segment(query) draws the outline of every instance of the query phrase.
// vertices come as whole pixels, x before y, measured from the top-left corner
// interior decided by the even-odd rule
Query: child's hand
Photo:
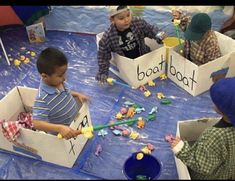
[[[181,16],[182,12],[179,10],[172,10],[172,16],[173,22],[175,20],[179,20]]]
[[[59,132],[62,136],[63,138],[68,139],[73,138],[79,135],[80,133],[81,135],[81,131],[79,130],[75,130],[69,127],[64,125],[60,125]]]
[[[181,140],[181,138],[177,136],[173,141],[172,139],[171,146],[173,149]]]
[[[89,102],[90,101],[90,97],[82,94],[80,94],[77,96],[79,100],[83,103],[84,102]]]
[[[103,74],[97,73],[96,78],[96,79],[98,82],[104,84],[102,83],[107,83],[107,78],[109,77],[105,74]]]
[[[156,40],[158,44],[162,44],[163,43],[162,39],[163,40],[168,36],[166,32],[160,31],[162,32],[159,32],[156,36]]]
[[[168,34],[166,32],[162,32],[161,39],[162,40],[164,40],[167,36],[168,38]]]
[[[88,103],[90,101],[90,97],[80,93],[72,91],[71,93],[72,95],[73,96],[77,98],[82,102],[80,103],[83,103],[87,101]]]

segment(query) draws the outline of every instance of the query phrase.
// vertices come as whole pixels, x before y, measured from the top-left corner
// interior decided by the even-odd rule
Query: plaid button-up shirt
[[[204,35],[201,40],[197,41],[193,41],[185,40],[184,55],[185,57],[193,62],[198,65],[201,65],[213,60],[214,60],[222,56],[216,35],[215,35],[214,31],[210,30],[204,34]],[[191,18],[190,17],[183,14],[181,18],[181,21],[180,28],[183,30],[181,31],[185,31],[189,22],[191,21]]]
[[[2,129],[3,135],[11,142],[15,141],[20,135],[20,128],[25,128],[32,129],[33,127],[32,118],[32,114],[30,113],[21,112],[18,116],[18,117],[17,121],[12,121],[0,120],[0,125]]]
[[[98,59],[99,71],[100,74],[103,74],[108,75],[111,57],[111,53],[114,52],[124,57],[124,53],[121,49],[119,45],[119,41],[117,29],[116,29],[115,25],[111,24],[109,28],[109,29],[104,32],[103,36],[99,42],[99,47],[97,59]],[[158,32],[159,31],[157,27],[148,23],[143,19],[139,17],[133,17],[132,21],[130,25],[130,28],[139,46],[139,49],[140,55],[150,52],[150,48],[145,44],[144,39],[146,37],[147,37],[158,40],[156,36]]]
[[[204,180],[208,179],[212,180],[219,179],[235,179],[235,129],[232,125],[227,123],[222,120],[220,120],[217,124],[212,127],[206,129],[198,139],[192,146],[186,141],[184,141],[184,145],[182,149],[175,156],[180,159],[189,169],[191,178],[200,180],[200,179]]]

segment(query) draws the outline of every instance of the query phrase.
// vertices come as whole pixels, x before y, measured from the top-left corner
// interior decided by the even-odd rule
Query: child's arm
[[[202,134],[191,147],[187,141],[180,141],[176,139],[175,142],[176,146],[173,148],[173,152],[174,152],[176,157],[182,161],[185,165],[199,174],[204,175],[210,175],[221,166],[224,161],[224,158],[226,158],[228,153],[224,142],[224,137],[223,133],[226,134],[223,129],[211,128],[207,128]],[[179,145],[179,147],[181,142],[183,142],[183,146],[182,147],[179,151],[174,149]]]
[[[35,129],[47,132],[52,132],[59,133],[61,134],[63,138],[68,139],[75,137],[80,134],[81,134],[81,131],[79,130],[75,130],[71,128],[68,126],[59,124],[55,124],[43,121],[37,120],[33,120],[33,124]]]
[[[90,101],[90,97],[80,93],[79,92],[71,91],[72,96],[77,97],[82,103],[85,102]]]
[[[111,53],[112,51],[109,45],[110,37],[109,39],[108,33],[105,32],[103,35],[103,36],[99,42],[99,48],[97,54],[98,64],[99,68],[98,72],[96,76],[96,80],[99,82],[104,83],[108,82],[106,81],[108,77],[110,64],[110,61],[112,57]]]
[[[151,24],[146,21],[143,18],[137,17],[133,20],[133,22],[137,28],[143,32],[144,37],[148,37],[149,38],[154,39],[158,42],[157,43],[161,44],[163,39],[164,39],[168,36],[167,35],[164,31],[160,31],[159,28],[154,25]]]

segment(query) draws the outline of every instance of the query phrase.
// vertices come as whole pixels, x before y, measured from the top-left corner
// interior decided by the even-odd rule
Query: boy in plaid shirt
[[[212,100],[215,105],[215,111],[222,115],[221,120],[213,126],[208,128],[204,131],[196,142],[192,145],[191,147],[187,141],[183,141],[178,137],[171,142],[172,149],[177,158],[178,158],[189,168],[190,174],[192,179],[205,180],[224,179],[228,180],[231,179],[235,179],[235,78],[224,78],[219,80],[212,85],[210,89],[210,95]]]
[[[132,17],[130,10],[128,6],[109,6],[109,15],[111,22],[109,29],[104,32],[103,36],[99,42],[98,59],[98,63],[99,69],[95,79],[100,82],[105,83],[108,76],[109,69],[111,57],[111,53],[114,52],[122,56],[128,57],[133,59],[149,52],[150,52],[150,48],[145,44],[144,39],[146,37],[150,37],[148,38],[154,39],[159,43],[161,43],[161,40],[167,35],[163,32],[159,32],[158,28],[148,23],[143,19],[139,17]]]
[[[195,15],[191,18],[190,16],[186,16],[182,11],[178,10],[173,10],[172,13],[173,18],[173,22],[177,22],[178,20],[180,28],[186,33],[184,33],[185,39],[184,56],[188,59],[195,63],[197,66],[201,65],[218,58],[222,56],[219,45],[218,44],[217,38],[213,30],[211,30],[211,20],[209,16],[205,13],[199,13]]]

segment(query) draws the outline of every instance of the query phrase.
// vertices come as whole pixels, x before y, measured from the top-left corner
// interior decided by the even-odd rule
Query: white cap
[[[109,6],[108,8],[109,16],[111,17],[124,11],[129,10],[129,7],[127,6],[122,6],[118,5],[120,6]]]

